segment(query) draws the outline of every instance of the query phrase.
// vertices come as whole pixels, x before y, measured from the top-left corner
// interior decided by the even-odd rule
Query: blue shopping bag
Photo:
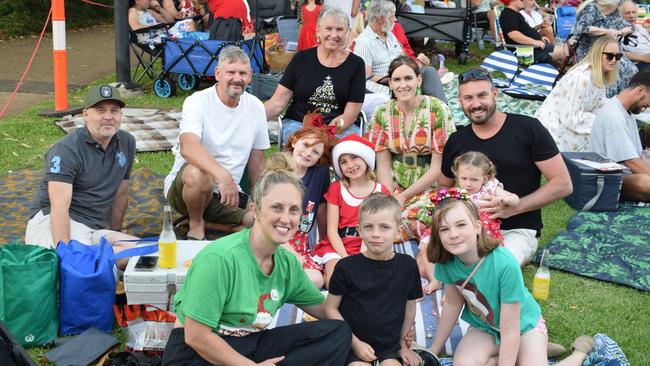
[[[114,272],[116,259],[132,256],[152,253],[157,251],[157,245],[131,248],[114,255],[111,243],[102,238],[99,245],[87,245],[73,240],[68,243],[60,242],[57,248],[57,254],[60,259],[60,315],[59,319],[61,335],[79,334],[92,327],[96,328],[108,333],[112,332],[114,320],[113,306],[115,301],[116,277]],[[135,241],[154,241],[158,238],[149,238]]]

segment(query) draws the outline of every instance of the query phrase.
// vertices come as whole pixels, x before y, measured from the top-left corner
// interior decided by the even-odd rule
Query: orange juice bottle
[[[534,277],[533,284],[533,295],[535,299],[540,300],[547,300],[549,295],[550,289],[550,283],[551,281],[549,268],[544,264],[544,259],[549,255],[549,249],[544,249],[542,255],[540,262],[540,266],[537,271]]]
[[[169,205],[164,205],[163,224],[163,228],[160,235],[158,244],[159,246],[159,267],[168,269],[177,267],[177,241],[172,227],[171,210]]]

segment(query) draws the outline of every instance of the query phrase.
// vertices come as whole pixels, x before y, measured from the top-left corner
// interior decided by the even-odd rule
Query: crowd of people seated
[[[647,67],[647,30],[633,24],[631,2],[585,1],[578,10],[578,62],[559,80],[534,117],[501,112],[496,104],[500,94],[486,69],[477,68],[458,74],[458,101],[467,119],[465,127],[455,127],[440,79],[427,56],[409,54],[393,34],[396,8],[392,1],[372,0],[367,8],[367,26],[356,39],[353,52],[348,49],[351,21],[358,12],[326,4],[320,10],[315,27],[316,46],[299,51],[288,65],[272,97],[264,102],[246,91],[253,78],[250,57],[236,45],[222,48],[215,71],[216,85],[192,94],[184,100],[174,164],[164,181],[164,196],[174,210],[190,219],[187,240],[206,240],[206,222],[222,224],[235,233],[215,241],[196,256],[174,303],[178,318],[164,354],[165,364],[302,365],[417,365],[423,358],[410,350],[416,300],[445,287],[446,299],[431,351],[439,355],[458,316],[472,325],[458,347],[453,364],[547,365],[548,332],[540,308],[524,285],[521,268],[532,260],[543,228],[541,208],[570,194],[574,188],[560,151],[595,151],[626,166],[621,195],[626,200],[650,202],[650,165],[642,159],[643,149],[634,116],[650,107],[650,70],[638,71],[627,55],[642,69]],[[128,182],[135,154],[134,137],[119,129],[124,103],[117,90],[107,85],[91,89],[85,98],[84,127],[55,144],[46,154],[45,175],[34,201],[24,241],[50,248],[73,239],[94,245],[103,234],[115,243],[130,237],[120,231],[127,202]],[[132,29],[183,18],[204,24],[208,12],[246,17],[251,13],[237,0],[180,1],[132,0],[128,21]],[[533,13],[535,0],[504,0],[501,23],[507,43],[533,45],[536,61],[559,61],[566,50],[553,42],[543,15]],[[319,321],[266,330],[283,303],[294,303]],[[284,112],[282,151],[264,159],[270,144],[267,120]],[[590,337],[578,337],[569,356],[557,365],[581,365],[595,344]],[[392,242],[415,240],[420,248],[415,260],[392,252]],[[376,98],[364,132],[355,124],[368,97]],[[637,33],[636,46],[620,45],[618,37]],[[326,301],[319,289],[324,286],[331,291]],[[479,11],[492,20],[489,5]],[[387,89],[366,90],[373,82]],[[246,170],[251,190],[242,184]],[[607,100],[609,87],[618,94]]]

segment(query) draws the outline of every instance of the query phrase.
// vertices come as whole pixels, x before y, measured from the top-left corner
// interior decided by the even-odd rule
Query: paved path
[[[115,42],[112,24],[98,26],[67,32],[67,77],[69,90],[77,89],[97,79],[115,72]],[[53,101],[53,97],[52,34],[46,34],[25,81],[4,117],[15,114],[44,101]],[[30,38],[5,41],[0,41],[0,111],[3,109],[21,76],[36,45],[39,37],[35,36]],[[69,100],[70,105],[79,105],[79,101]]]

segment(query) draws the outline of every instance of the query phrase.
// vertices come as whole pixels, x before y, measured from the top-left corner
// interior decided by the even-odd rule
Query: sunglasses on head
[[[621,53],[603,52],[603,55],[605,55],[608,61],[612,61],[614,58],[617,62],[618,61],[623,57],[623,54]]]
[[[489,73],[486,69],[481,68],[477,68],[458,75],[458,79],[459,85],[469,81],[486,80],[491,80]]]

